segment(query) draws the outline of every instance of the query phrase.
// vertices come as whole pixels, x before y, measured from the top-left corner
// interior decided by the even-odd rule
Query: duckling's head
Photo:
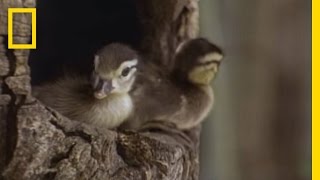
[[[198,39],[193,39],[185,42],[180,45],[177,49],[174,70],[179,77],[192,83],[202,85],[209,85],[214,78],[218,70],[219,65],[223,57],[223,54],[221,49],[207,40],[203,38],[196,38]]]
[[[94,69],[91,77],[91,81],[92,87],[94,91],[94,97],[98,99],[104,99],[110,95],[119,94],[124,94],[128,93],[131,89],[135,80],[138,62],[138,53],[128,46],[123,44],[117,43],[113,43],[106,46],[97,52],[94,59]]]

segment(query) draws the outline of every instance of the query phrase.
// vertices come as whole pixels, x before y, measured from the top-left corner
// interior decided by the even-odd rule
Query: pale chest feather
[[[214,103],[214,94],[213,90],[211,86],[203,86],[205,87],[201,87],[201,88],[205,93],[207,96],[207,101],[206,101],[204,109],[199,118],[199,121],[201,121],[205,119],[208,115],[211,110],[212,110]]]
[[[80,117],[84,120],[82,121],[86,121],[89,120],[90,123],[101,127],[110,128],[114,128],[118,126],[126,120],[131,114],[133,110],[133,104],[131,99],[129,95],[118,95],[120,96],[111,97],[106,100],[101,102],[97,102],[91,105],[93,107],[87,107],[86,112],[87,110],[86,117]],[[87,120],[82,118],[88,118]]]
[[[214,96],[212,88],[209,86],[201,86],[195,91],[189,92],[192,94],[185,94],[180,97],[180,108],[175,114],[170,117],[172,122],[175,122],[178,128],[181,129],[188,129],[193,127],[197,125],[203,121],[207,116],[212,108],[214,100]]]

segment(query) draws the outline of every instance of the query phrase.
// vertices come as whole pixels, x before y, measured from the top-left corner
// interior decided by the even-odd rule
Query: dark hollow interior
[[[31,51],[29,62],[31,69],[32,84],[36,85],[48,81],[53,80],[61,75],[63,71],[67,70],[68,72],[79,73],[86,73],[90,71],[92,67],[93,54],[100,48],[105,45],[112,42],[119,42],[128,44],[135,48],[138,47],[141,34],[139,29],[140,25],[138,20],[134,1],[130,0],[119,0],[115,1],[97,0],[41,0],[37,0],[37,49]]]

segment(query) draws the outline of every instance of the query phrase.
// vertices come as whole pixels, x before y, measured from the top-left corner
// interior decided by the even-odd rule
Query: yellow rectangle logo
[[[8,8],[8,48],[11,49],[36,49],[36,8]],[[30,44],[14,44],[13,41],[13,14],[15,13],[31,13],[32,19],[32,43]]]

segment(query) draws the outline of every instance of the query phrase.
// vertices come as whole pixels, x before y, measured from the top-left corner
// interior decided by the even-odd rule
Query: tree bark
[[[0,0],[0,163],[1,179],[19,180],[24,179],[133,179],[173,179],[177,180],[198,179],[199,169],[198,151],[200,126],[186,132],[181,132],[164,124],[136,132],[128,132],[104,131],[67,119],[54,110],[44,106],[31,96],[30,73],[28,62],[29,50],[9,50],[7,46],[7,7],[36,7],[36,0]],[[198,19],[198,11],[197,0],[135,0],[144,35],[140,46],[148,58],[154,59],[169,67],[172,63],[171,58],[178,43],[184,40],[197,36]],[[14,43],[28,43],[31,35],[31,20],[30,15],[22,14],[14,17]]]

